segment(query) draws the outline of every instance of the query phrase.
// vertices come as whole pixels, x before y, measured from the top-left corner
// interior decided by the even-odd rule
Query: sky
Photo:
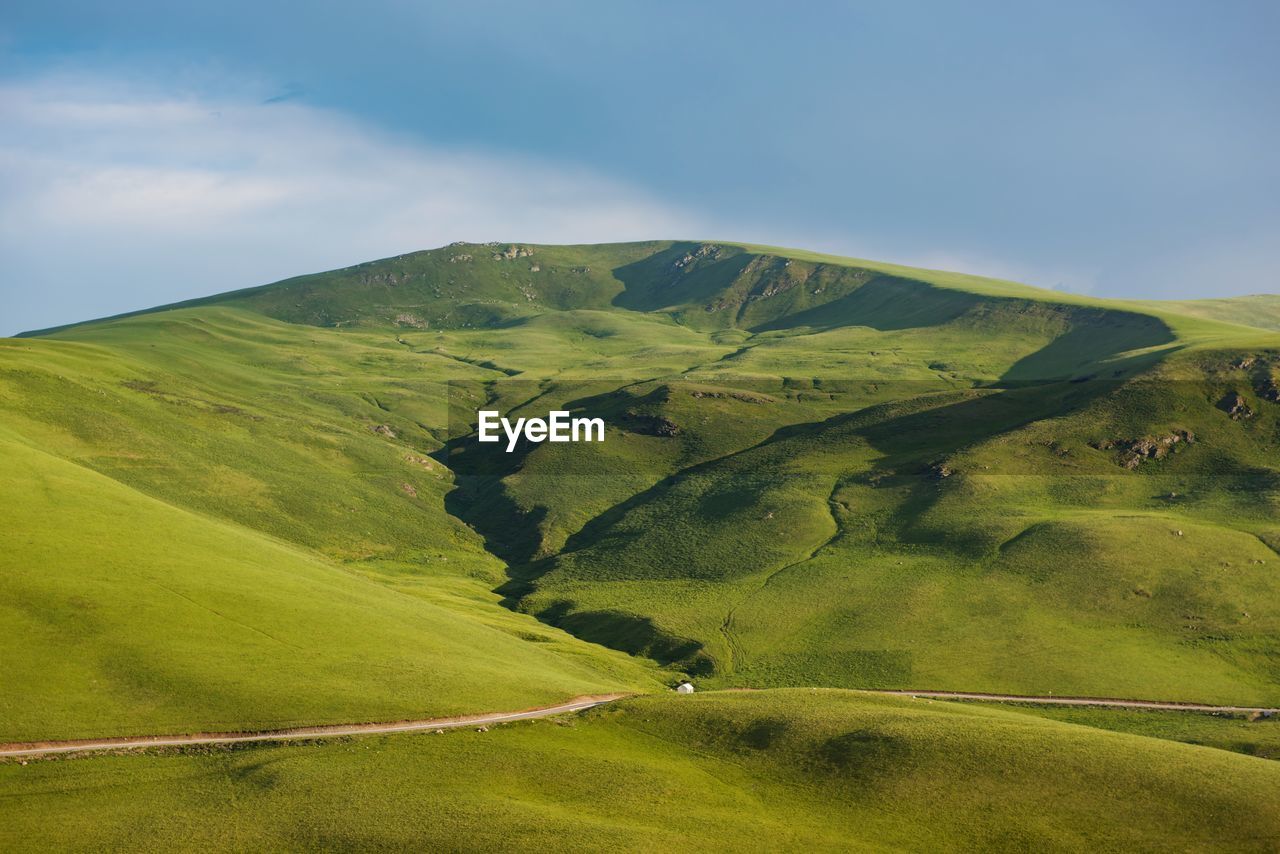
[[[665,2],[330,2],[5,1],[0,9],[0,335],[131,310],[462,240],[576,243],[658,238],[720,239],[784,245],[1000,277],[1097,296],[1182,298],[1280,292],[1280,100],[1280,5],[1271,0],[1076,2]]]

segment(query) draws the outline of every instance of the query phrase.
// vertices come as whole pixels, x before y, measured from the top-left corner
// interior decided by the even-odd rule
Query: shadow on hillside
[[[862,477],[874,481],[888,476],[913,485],[913,508],[920,513],[936,498],[938,480],[943,476],[937,465],[964,448],[1046,418],[1066,416],[1115,391],[1127,377],[1158,362],[1168,351],[1159,351],[1110,364],[1114,373],[1124,375],[1110,378],[1023,380],[977,389],[959,401],[954,393],[906,397],[892,403],[881,403],[819,421],[785,426],[754,446],[686,468],[594,517],[567,539],[562,554],[589,548],[607,537],[610,530],[635,508],[659,500],[685,479],[725,464],[729,460],[795,442],[795,453],[803,453],[814,441],[832,445],[852,439],[866,442],[882,455]],[[523,584],[532,586],[538,575],[552,568],[550,561],[526,569]],[[1136,339],[1124,336],[1125,344]]]
[[[907,527],[940,499],[939,483],[947,476],[940,463],[960,450],[1043,419],[1074,414],[1168,355],[1174,347],[1123,359],[1121,353],[1172,343],[1173,336],[1162,322],[1134,314],[1118,319],[1085,308],[1072,315],[1077,325],[1013,366],[1000,381],[986,388],[941,393],[908,393],[893,402],[877,404],[819,421],[781,427],[759,443],[717,459],[690,466],[598,514],[567,539],[560,555],[606,545],[616,526],[635,508],[662,501],[677,484],[738,457],[782,448],[784,453],[805,454],[818,442],[830,447],[851,441],[871,446],[880,456],[868,469],[857,473],[858,479],[907,487],[895,517]],[[472,525],[485,539],[486,547],[508,563],[509,581],[497,589],[514,609],[537,587],[538,580],[555,566],[558,556],[539,559],[544,508],[524,511],[509,496],[502,480],[522,469],[531,446],[520,447],[511,454],[478,443],[472,433],[450,441],[440,457],[456,473],[456,488],[445,497],[448,511]],[[573,611],[571,603],[561,602],[536,616],[584,639],[664,662],[711,668],[713,664],[698,641],[666,637],[646,618],[613,612]],[[566,408],[607,409],[617,390],[568,402]],[[878,304],[868,296],[864,308]],[[1102,379],[1086,371],[1107,372]],[[946,311],[964,311],[957,303]]]
[[[755,256],[738,247],[717,247],[719,254],[715,257],[700,258],[686,265],[683,260],[698,253],[706,244],[684,241],[673,244],[670,248],[635,262],[612,269],[613,276],[624,285],[624,290],[612,300],[614,306],[635,311],[650,312],[678,305],[710,301],[731,284]]]
[[[779,270],[791,261],[750,253],[738,247],[726,247],[682,241],[647,258],[613,269],[613,276],[624,284],[624,291],[613,300],[614,306],[646,313],[679,306],[702,305],[720,310],[734,310],[739,317],[753,308],[772,307],[784,315],[750,326],[752,333],[805,327],[820,330],[852,325],[887,331],[940,325],[956,319],[978,305],[985,298],[964,291],[938,288],[920,281],[880,274],[858,267],[817,263],[803,280],[778,281]],[[772,264],[751,266],[760,259],[773,260]]]
[[[1090,308],[1071,308],[1067,315],[1069,328],[1042,348],[1016,362],[1002,376],[1002,381],[1040,382],[1053,379],[1061,379],[1101,370],[1100,363],[1129,352],[1174,344],[1176,337],[1164,321],[1158,318],[1136,313]],[[1167,351],[1127,359],[1121,364],[1107,366],[1105,375],[1114,378],[1149,367],[1173,351]]]
[[[692,676],[709,676],[714,670],[714,662],[704,650],[704,645],[698,641],[671,636],[659,630],[649,618],[612,611],[574,611],[572,602],[560,601],[534,614],[540,621],[559,628],[581,639],[652,660],[663,666],[676,664]]]
[[[433,456],[454,473],[454,486],[444,498],[446,512],[465,522],[483,538],[486,549],[506,562],[514,579],[517,569],[535,563],[540,557],[547,507],[521,508],[507,490],[507,479],[525,469],[530,454],[542,446],[521,438],[510,453],[506,449],[506,439],[496,443],[481,443],[473,424],[475,397],[470,397],[461,405],[450,404],[450,432],[453,436]],[[601,417],[609,425],[642,430],[644,416],[627,414],[635,407],[662,400],[663,393],[659,388],[637,397],[618,387],[577,397],[570,396],[601,384],[584,382],[550,383],[519,380],[500,381],[508,388],[528,386],[530,391],[510,398],[519,401],[504,408],[504,414],[514,413],[555,392],[568,397],[555,405],[577,416]],[[548,478],[575,474],[610,475],[610,471],[575,467],[573,455],[564,451],[568,446],[555,444],[546,452],[559,453],[563,466],[534,475]],[[491,381],[487,407],[501,407],[492,391],[497,381]]]
[[[808,327],[816,332],[846,326],[864,326],[880,331],[892,331],[943,325],[958,318],[978,305],[983,299],[977,295],[957,290],[941,289],[919,281],[884,275],[877,276],[851,292],[828,302],[751,327],[753,333]]]

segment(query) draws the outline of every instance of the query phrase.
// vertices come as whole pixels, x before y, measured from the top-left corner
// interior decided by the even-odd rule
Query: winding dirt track
[[[1261,707],[1218,705],[1157,701],[1131,700],[1107,698],[1012,695],[945,691],[900,690],[867,690],[866,693],[948,700],[969,700],[1046,705],[1083,706],[1116,708],[1229,713],[1240,714],[1258,713],[1263,714],[1280,714],[1280,709]]]
[[[0,744],[0,757],[23,757],[87,751],[117,750],[121,749],[278,741],[386,733],[397,733],[476,726],[547,717],[589,709],[631,695],[625,694],[579,696],[565,703],[522,711],[436,719],[382,723],[328,725],[249,733],[204,733],[184,735],[113,738]]]
[[[314,738],[413,732],[465,727],[541,718],[586,710],[633,695],[629,694],[610,694],[577,697],[565,703],[521,711],[413,721],[316,726],[249,733],[208,733],[0,744],[0,757],[31,757],[76,752],[252,742],[273,742]],[[878,689],[862,691],[868,694],[947,700],[965,700],[1028,704],[1203,712],[1280,714],[1280,709],[1261,707],[1233,706],[1104,698],[1009,695],[964,692]]]

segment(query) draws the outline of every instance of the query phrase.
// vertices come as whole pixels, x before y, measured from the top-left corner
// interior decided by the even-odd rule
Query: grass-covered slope
[[[1212,352],[1180,359],[1131,381],[1096,381],[925,395],[779,431],[761,443],[666,479],[589,523],[558,555],[534,565],[524,606],[585,636],[626,647],[643,619],[648,633],[669,638],[650,649],[728,683],[909,686],[980,690],[1277,702],[1280,575],[1280,482],[1275,465],[1280,406],[1252,391],[1268,384],[1275,356],[1241,367],[1241,357]],[[1252,415],[1233,419],[1218,403],[1239,388]]]
[[[1242,297],[1177,301],[1168,303],[1169,309],[1178,313],[1190,316],[1271,330],[1280,332],[1280,294],[1257,294]]]
[[[324,722],[385,720],[548,704],[572,695],[646,684],[635,663],[546,631],[532,620],[459,598],[452,607],[395,590],[262,534],[179,509],[10,438],[0,437],[5,469],[0,488],[7,523],[0,530],[0,658],[5,661],[6,689],[0,697],[0,741],[276,727]]]
[[[792,690],[642,699],[620,703],[562,723],[549,721],[440,735],[398,736],[281,747],[89,757],[0,766],[0,800],[6,807],[0,842],[9,851],[155,847],[171,850],[407,849],[646,850],[678,846],[701,850],[1272,850],[1280,831],[1280,812],[1270,794],[1280,782],[1280,764],[1228,752],[1046,720],[1017,712],[829,691]]]
[[[1255,713],[1198,712],[1046,705],[1010,704],[1005,707],[1013,711],[1106,730],[1129,733],[1215,748],[1280,762],[1280,716]]]
[[[460,676],[437,707],[365,670],[370,697],[394,691],[413,715],[497,688],[534,699],[586,682],[603,687],[654,685],[644,667],[555,630],[687,670],[719,684],[949,687],[968,690],[1106,694],[1243,702],[1276,702],[1280,543],[1276,498],[1280,341],[1274,333],[1180,314],[1168,305],[1094,300],[992,280],[766,247],[668,241],[598,246],[455,245],[0,344],[0,430],[33,453],[264,548],[289,548],[317,572],[334,573],[519,641],[510,654],[539,675],[523,681],[486,670],[486,653],[442,652],[464,634],[439,620],[416,658],[376,626],[365,640],[392,660],[424,665],[446,656]],[[560,407],[603,415],[610,426],[604,444],[523,447],[511,456],[474,443],[474,411],[484,406],[529,416]],[[50,600],[65,605],[78,578],[96,579],[94,559],[71,534],[88,504],[63,515],[36,513],[7,558],[16,566],[41,566],[65,549],[70,559]],[[118,560],[145,565],[151,518],[139,508],[116,517]],[[230,584],[225,618],[261,628],[252,567]],[[197,585],[223,571],[177,544],[170,552]],[[185,686],[160,680],[154,703],[178,721]],[[145,574],[120,577],[122,600],[157,596]],[[39,494],[38,479],[8,476],[8,504]],[[68,709],[93,708],[91,683],[67,681]],[[11,699],[15,714],[34,721],[45,700],[35,693]],[[30,633],[15,632],[12,655],[41,661]],[[283,692],[264,691],[238,708],[280,709]],[[207,658],[234,661],[233,648],[208,641]],[[341,671],[341,642],[315,662]],[[95,722],[79,710],[65,719],[87,732]]]
[[[222,308],[193,315],[146,317],[95,329],[95,341],[6,341],[0,351],[0,433],[6,466],[0,477],[0,502],[8,522],[0,531],[0,641],[14,687],[0,701],[0,740],[262,727],[321,721],[380,720],[537,705],[592,691],[646,689],[655,684],[643,663],[585,643],[501,607],[492,589],[504,578],[501,563],[484,551],[480,537],[442,509],[451,475],[428,455],[440,446],[429,425],[445,423],[443,394],[430,392],[452,374],[481,371],[444,356],[414,357],[391,338],[317,341],[315,332]]]

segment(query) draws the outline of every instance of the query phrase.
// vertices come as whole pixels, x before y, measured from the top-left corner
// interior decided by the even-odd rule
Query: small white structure
[[[692,694],[695,690],[693,684],[687,681],[682,681],[675,689],[677,693],[684,694]]]

